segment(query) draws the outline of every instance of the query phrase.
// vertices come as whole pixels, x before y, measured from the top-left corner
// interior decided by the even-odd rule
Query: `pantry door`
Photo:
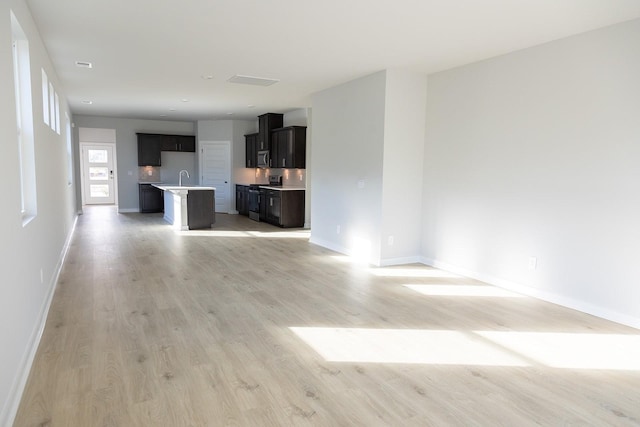
[[[82,177],[83,205],[106,204],[115,204],[115,171],[114,158],[115,144],[81,143]]]
[[[231,201],[231,164],[230,149],[231,145],[230,141],[202,141],[200,144],[200,171],[201,177],[200,181],[201,185],[215,187],[215,212],[224,213],[230,213]]]

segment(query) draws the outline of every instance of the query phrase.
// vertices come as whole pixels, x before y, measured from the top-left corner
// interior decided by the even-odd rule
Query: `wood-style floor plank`
[[[175,232],[157,214],[117,214],[113,207],[91,207],[81,216],[52,302],[45,329],[14,426],[535,426],[640,426],[640,368],[610,365],[593,369],[553,365],[537,353],[491,338],[497,332],[517,337],[525,333],[562,334],[570,339],[582,336],[613,337],[621,342],[602,352],[602,358],[616,360],[620,351],[639,352],[626,338],[639,340],[640,331],[530,298],[420,293],[405,284],[454,290],[487,285],[419,265],[377,269],[355,263],[338,254],[309,243],[305,230],[285,231],[238,216],[219,215],[212,231]],[[588,355],[574,354],[576,366]],[[492,351],[496,358],[481,354]]]

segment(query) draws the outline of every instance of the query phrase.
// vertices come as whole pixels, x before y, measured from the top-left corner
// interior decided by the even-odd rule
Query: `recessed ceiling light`
[[[167,114],[160,114],[160,117],[167,117]]]
[[[211,75],[201,75],[201,78],[205,80],[209,80],[213,79],[213,76]]]
[[[256,106],[251,104],[246,107],[250,108],[254,108]]]
[[[242,75],[235,75],[228,79],[228,82],[242,84],[254,85],[265,86],[269,86],[279,82],[279,80],[275,79],[257,77]]]
[[[176,109],[174,108],[170,108],[169,111],[176,111]]]
[[[181,99],[181,102],[185,102],[183,103],[189,102],[189,100],[185,98]]]
[[[86,68],[91,68],[93,67],[91,62],[85,61],[76,61],[75,63],[77,67]]]
[[[235,113],[231,112],[228,112],[227,115],[232,115]]]
[[[90,105],[94,102],[90,100],[82,100],[81,103],[83,104]]]

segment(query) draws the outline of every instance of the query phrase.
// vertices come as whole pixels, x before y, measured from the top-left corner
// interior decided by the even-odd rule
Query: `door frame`
[[[226,213],[230,214],[234,213],[231,201],[232,201],[231,193],[232,183],[231,177],[233,172],[232,163],[232,148],[231,141],[225,140],[227,141],[199,141],[198,151],[199,179],[199,184],[203,185],[204,158],[203,153],[205,146],[226,145],[228,149],[228,155],[226,162],[229,172],[226,178],[227,184],[227,204],[228,208]],[[235,191],[234,196],[235,198]]]
[[[89,146],[102,145],[107,145],[111,147],[112,151],[113,173],[113,181],[114,206],[118,206],[118,180],[117,163],[116,142],[79,142],[80,156],[80,172],[81,194],[82,207],[86,204],[85,197],[85,178],[84,174],[85,164],[84,149]]]

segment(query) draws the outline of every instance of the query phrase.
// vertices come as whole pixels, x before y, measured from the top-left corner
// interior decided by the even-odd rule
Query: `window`
[[[11,13],[12,53],[16,110],[18,155],[20,173],[21,209],[23,220],[23,226],[30,222],[37,214],[36,176],[35,169],[35,153],[33,129],[33,117],[31,83],[29,51],[29,45],[26,35],[12,11]]]
[[[49,107],[48,84],[48,78],[46,72],[42,68],[42,89],[43,111],[43,119],[45,124],[49,126],[50,120]]]
[[[59,102],[59,98],[57,92],[54,93],[55,103],[55,131],[56,131],[59,136],[60,134],[60,127]]]
[[[52,130],[55,130],[55,94],[52,83],[50,81],[48,85],[49,89],[49,100],[50,122],[50,126]]]
[[[66,138],[67,160],[67,182],[70,187],[73,182],[73,159],[72,148],[71,125],[70,118],[65,110],[66,128]]]

